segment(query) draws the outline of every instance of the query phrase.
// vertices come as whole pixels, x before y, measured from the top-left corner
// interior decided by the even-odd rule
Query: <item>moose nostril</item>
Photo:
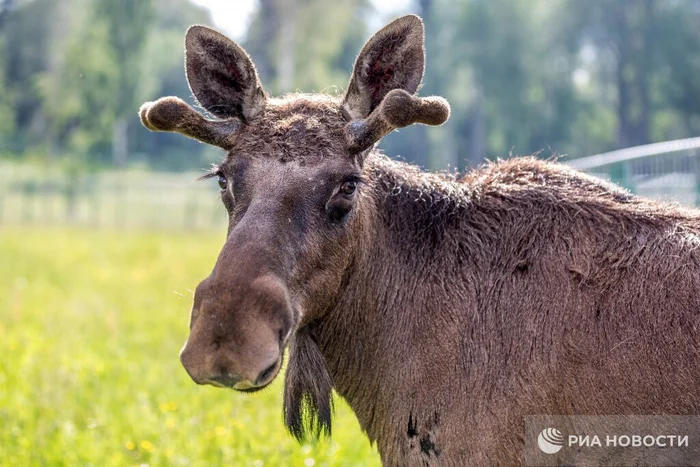
[[[220,384],[227,387],[232,387],[236,384],[241,381],[242,378],[233,376],[225,375],[216,375],[218,376],[213,376],[207,379],[213,382]]]
[[[277,366],[277,362],[275,362],[263,371],[260,374],[257,379],[255,383],[257,385],[267,382],[274,373],[275,371]]]

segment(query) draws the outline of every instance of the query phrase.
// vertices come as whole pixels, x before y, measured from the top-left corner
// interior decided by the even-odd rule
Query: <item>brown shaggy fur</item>
[[[373,242],[358,238],[352,276],[334,308],[314,330],[339,394],[348,400],[371,439],[377,441],[384,464],[513,465],[522,462],[523,416],[533,414],[696,414],[700,408],[700,370],[697,366],[700,313],[700,224],[697,212],[635,198],[610,185],[558,165],[525,158],[496,163],[475,171],[458,184],[374,155],[367,160],[372,189],[371,202],[378,215],[372,224]]]
[[[259,102],[254,69],[238,46],[216,46],[215,63],[235,62],[228,79],[250,81],[231,84],[237,104],[228,108],[215,97],[228,89],[203,94],[235,128],[226,137],[228,156],[214,172],[226,184],[221,196],[231,218],[228,237],[212,273],[196,290],[189,338],[180,358],[195,381],[251,391],[265,387],[279,370],[284,349],[288,346],[289,362],[285,385],[284,409],[287,426],[297,438],[331,431],[332,388],[350,404],[370,440],[377,443],[384,465],[515,465],[522,462],[524,416],[542,414],[697,414],[700,409],[699,325],[700,315],[700,215],[695,211],[635,197],[616,187],[555,163],[525,157],[489,164],[458,180],[446,174],[428,174],[411,165],[393,161],[371,148],[356,152],[347,146],[348,124],[371,118],[389,92],[377,79],[354,85],[343,98],[296,95]],[[394,37],[397,51],[407,51],[414,58],[381,54],[387,43],[370,41],[358,60],[372,56],[373,76],[402,74],[401,62],[423,65],[415,54],[423,51]],[[219,121],[202,121],[176,103],[177,115],[206,129],[187,128],[191,137],[201,134],[220,142]],[[141,115],[148,127],[179,130],[184,126],[150,117],[150,106]],[[389,27],[416,39],[416,17],[408,17]],[[401,90],[413,94],[415,68],[405,76],[389,75]]]

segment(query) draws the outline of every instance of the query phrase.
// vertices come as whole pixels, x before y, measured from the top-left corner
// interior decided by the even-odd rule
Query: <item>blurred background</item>
[[[137,120],[140,103],[171,94],[193,102],[183,71],[183,41],[186,28],[195,23],[213,26],[243,45],[253,57],[267,92],[276,96],[289,91],[343,93],[357,52],[369,36],[392,18],[412,11],[426,22],[427,66],[421,95],[440,94],[452,103],[452,119],[439,129],[416,126],[395,132],[380,143],[386,153],[433,170],[467,171],[488,159],[535,153],[544,158],[559,155],[559,160],[618,183],[636,193],[695,205],[700,199],[700,0],[197,0],[0,0],[0,354],[0,464],[195,465],[375,465],[379,461],[346,408],[339,401],[340,425],[332,440],[298,446],[285,434],[281,421],[280,385],[254,398],[193,386],[179,366],[176,353],[185,338],[192,288],[210,271],[223,240],[226,215],[218,198],[216,181],[196,182],[203,169],[222,158],[223,152],[173,134],[148,132]]]
[[[373,31],[400,14],[418,12],[426,22],[427,68],[422,95],[443,95],[452,103],[452,119],[442,128],[416,126],[393,133],[380,144],[385,152],[431,169],[468,170],[487,159],[537,153],[542,157],[564,154],[563,161],[645,144],[700,136],[700,1],[696,0],[340,0],[332,3],[317,0],[0,0],[0,222],[77,222],[97,225],[211,227],[220,213],[212,212],[211,192],[192,182],[192,173],[223,157],[221,151],[175,135],[150,133],[140,125],[136,111],[142,102],[171,94],[192,100],[183,72],[183,39],[186,28],[193,23],[212,25],[240,43],[251,53],[267,92],[276,96],[290,91],[343,93],[356,53]],[[587,167],[645,195],[669,191],[682,202],[696,202],[695,144],[670,159],[649,157],[635,163]],[[26,163],[43,167],[29,170]]]

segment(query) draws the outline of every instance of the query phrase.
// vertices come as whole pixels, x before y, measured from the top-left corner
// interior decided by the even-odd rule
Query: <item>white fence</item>
[[[700,205],[700,137],[698,137],[633,147],[573,160],[567,164],[596,176],[609,179],[637,194],[658,199],[679,202],[686,205]]]
[[[196,181],[201,173],[194,172],[172,173],[142,171],[72,172],[54,167],[0,162],[0,224],[77,225],[92,226],[98,228],[204,230],[225,228],[227,216],[220,200],[216,180]],[[597,176],[609,179],[637,194],[692,205],[700,205],[700,138],[691,138],[624,149],[568,161],[569,165]]]
[[[112,171],[72,173],[50,167],[40,167],[24,164],[0,163],[0,224],[79,225],[100,228],[130,229],[134,228],[149,229],[206,230],[214,228],[225,228],[227,215],[219,197],[219,191],[215,180],[197,181],[201,173],[194,172],[172,173],[141,171]]]

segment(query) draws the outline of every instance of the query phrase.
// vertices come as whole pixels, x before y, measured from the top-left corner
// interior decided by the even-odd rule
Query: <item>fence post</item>
[[[195,230],[197,223],[197,199],[198,199],[196,190],[190,190],[191,196],[188,196],[189,199],[185,202],[184,223],[184,230]]]
[[[624,162],[616,163],[610,165],[608,170],[609,176],[612,181],[617,184],[633,192],[634,192],[634,188],[632,185],[631,180],[629,176],[629,169],[628,164]]]
[[[699,154],[697,150],[693,150],[691,154],[692,154],[692,167],[695,180],[695,196],[694,205],[696,206],[700,205],[700,161],[698,161]]]
[[[127,186],[124,179],[125,177],[120,169],[118,175],[115,185],[115,216],[116,214],[115,224],[116,228],[120,228],[126,230],[127,225],[126,220],[128,207],[127,204]]]
[[[28,224],[33,221],[33,212],[34,206],[32,194],[33,190],[33,184],[24,181],[22,191],[22,205],[23,207],[22,212],[22,216],[24,223]]]

